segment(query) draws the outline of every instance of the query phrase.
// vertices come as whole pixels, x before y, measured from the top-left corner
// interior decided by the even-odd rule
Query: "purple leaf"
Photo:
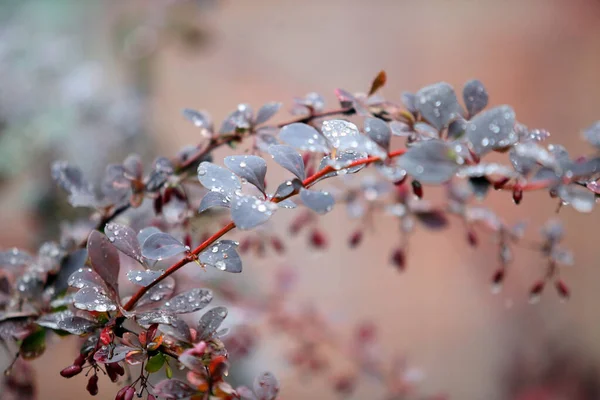
[[[502,149],[517,143],[518,137],[514,129],[515,123],[515,114],[511,106],[503,105],[485,111],[477,115],[468,122],[466,135],[475,153],[481,156],[492,150]]]
[[[105,282],[115,295],[118,295],[118,280],[120,267],[119,254],[116,248],[112,245],[107,237],[99,232],[94,230],[90,234],[88,238],[87,245],[88,253],[92,267]]]
[[[257,114],[256,118],[254,122],[255,125],[263,124],[274,116],[280,109],[282,104],[278,102],[271,102],[267,103],[260,108]]]
[[[328,153],[329,149],[326,140],[316,129],[309,125],[302,123],[293,123],[283,127],[280,131],[279,136],[282,141],[297,149],[306,151]]]
[[[141,271],[134,270],[127,272],[127,278],[133,283],[145,287],[149,285],[161,276],[164,272],[164,270],[145,270]]]
[[[439,131],[446,127],[454,119],[461,116],[461,108],[453,88],[448,83],[440,82],[423,88],[417,92],[416,97],[415,106],[424,118],[434,127]]]
[[[198,212],[201,213],[211,208],[216,207],[222,207],[229,208],[231,207],[230,202],[230,197],[222,193],[209,191],[205,195],[202,199],[199,207]]]
[[[112,222],[105,225],[105,234],[108,238],[108,239],[115,247],[126,255],[143,264],[143,259],[140,246],[135,231],[129,227]]]
[[[81,288],[74,296],[74,301],[73,305],[77,308],[83,310],[100,312],[115,311],[117,308],[117,304],[112,299],[102,292],[100,288],[93,286]]]
[[[265,192],[265,177],[267,169],[266,162],[260,157],[252,155],[238,155],[236,156],[229,156],[224,159],[224,164],[239,177],[255,186],[263,193]]]
[[[468,112],[470,117],[472,117],[483,110],[487,106],[488,100],[488,94],[483,84],[478,80],[469,80],[465,85],[463,89],[463,99]]]
[[[44,327],[55,330],[61,330],[66,331],[74,335],[82,335],[91,331],[99,325],[95,322],[75,315],[69,310],[44,315],[36,320],[37,324]]]
[[[71,166],[65,161],[57,161],[52,164],[51,171],[52,177],[59,186],[69,193],[69,203],[75,207],[94,207],[97,202],[92,185],[86,181],[81,170],[77,167]]]
[[[322,191],[313,191],[302,188],[300,191],[300,197],[304,204],[309,208],[319,214],[325,214],[332,210],[335,202],[334,197],[330,193]]]
[[[213,337],[228,314],[227,307],[220,306],[211,309],[204,314],[198,322],[197,331],[198,334],[197,337],[198,340],[207,340]]]
[[[16,248],[12,248],[12,249],[0,252],[0,267],[11,267],[24,266],[28,265],[32,263],[34,259],[30,254],[23,250]]]
[[[144,305],[160,301],[170,297],[173,292],[175,287],[175,283],[174,279],[170,277],[166,277],[159,283],[154,286],[146,292],[138,302],[136,306],[140,307]]]
[[[281,166],[296,176],[300,180],[304,180],[306,177],[304,162],[302,158],[292,147],[285,145],[273,145],[269,147],[269,152],[274,160],[276,162]]]
[[[228,196],[240,190],[241,190],[241,184],[236,175],[224,168],[216,165],[210,162],[202,162],[198,167],[197,171],[199,180],[204,187],[212,191],[220,193]]]
[[[444,142],[439,140],[429,140],[414,144],[406,153],[398,159],[398,165],[407,171],[409,175],[423,183],[430,184],[437,184],[445,182],[451,179],[459,168],[455,155],[451,148]]]
[[[376,143],[385,150],[388,151],[389,149],[392,131],[386,122],[378,118],[372,118],[370,117],[365,119],[364,126],[365,133]]]
[[[197,393],[197,390],[188,385],[187,383],[177,379],[167,379],[157,383],[154,387],[154,394],[160,397],[171,400],[176,399],[184,399],[192,396]]]
[[[329,120],[323,122],[322,127],[323,136],[325,137],[331,146],[341,152],[348,151],[353,151],[379,157],[383,159],[387,157],[387,153],[372,140],[366,136],[362,135],[354,124],[343,120]]]
[[[66,282],[69,286],[81,289],[85,287],[96,287],[100,289],[105,293],[108,293],[108,289],[103,279],[95,271],[90,268],[84,267],[85,268],[80,268],[71,274]]]
[[[219,270],[227,272],[238,273],[242,271],[242,261],[236,249],[238,245],[237,242],[229,240],[222,240],[215,243],[205,250],[199,255],[199,259],[202,264],[209,265]]]
[[[165,311],[177,314],[191,313],[202,309],[208,305],[212,301],[213,295],[211,291],[207,289],[195,288],[178,295],[165,302],[162,308]]]
[[[182,243],[169,234],[161,232],[156,232],[158,233],[151,234],[144,242],[142,246],[142,255],[151,260],[161,260],[166,259],[181,253],[185,252],[189,249]]]
[[[236,196],[232,203],[231,216],[233,221],[239,229],[244,230],[251,229],[266,222],[278,208],[276,204],[272,202],[262,200],[252,196]]]

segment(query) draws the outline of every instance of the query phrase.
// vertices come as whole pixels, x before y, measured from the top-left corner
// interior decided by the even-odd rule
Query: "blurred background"
[[[84,0],[4,0],[0,2],[0,164],[0,246],[33,248],[42,240],[56,236],[62,221],[86,214],[70,208],[50,180],[49,162],[64,158],[82,167],[91,179],[99,179],[107,163],[120,161],[131,151],[139,152],[148,164],[158,155],[173,156],[182,145],[200,142],[200,132],[180,115],[183,108],[208,109],[217,124],[242,101],[257,108],[267,101],[282,101],[285,105],[276,120],[288,120],[293,97],[315,91],[324,95],[329,108],[337,106],[333,90],[366,91],[375,74],[384,68],[389,80],[381,94],[397,102],[401,93],[443,80],[459,90],[467,79],[478,78],[487,86],[491,105],[514,105],[519,122],[552,132],[551,141],[565,145],[573,156],[590,151],[581,139],[581,130],[600,118],[600,0],[343,0],[288,2],[279,1],[161,0],[104,1]],[[600,309],[597,226],[599,214],[584,215],[564,207],[559,216],[567,228],[566,244],[576,255],[575,267],[562,272],[572,291],[572,298],[563,304],[552,290],[546,290],[538,304],[530,305],[526,297],[530,284],[539,277],[544,264],[533,251],[518,250],[503,292],[492,296],[489,280],[497,264],[493,241],[485,239],[475,251],[467,246],[461,225],[437,234],[421,231],[412,237],[407,270],[401,273],[389,264],[389,252],[399,241],[398,221],[377,215],[375,229],[356,250],[347,249],[347,235],[358,225],[338,209],[320,220],[330,242],[326,251],[313,251],[303,238],[284,238],[291,217],[277,215],[269,228],[283,236],[289,249],[285,257],[247,258],[244,274],[229,279],[243,279],[257,294],[268,289],[278,268],[284,263],[296,272],[298,281],[290,299],[296,304],[312,304],[329,316],[340,337],[349,337],[355,324],[369,320],[377,325],[382,355],[402,354],[422,375],[418,387],[421,394],[447,394],[451,399],[480,400],[510,399],[525,400],[600,399]],[[249,383],[258,370],[271,369],[281,380],[284,399],[340,398],[330,390],[329,374],[304,376],[286,362],[287,339],[265,332],[240,372],[240,382]],[[57,374],[75,356],[74,343],[63,339],[34,364],[44,399],[84,398],[84,379],[61,380]],[[556,203],[542,193],[530,195],[516,208],[507,193],[493,193],[486,202],[508,221],[529,220],[528,237],[536,238],[540,224],[555,213]],[[365,379],[351,398],[377,398],[378,382]],[[99,398],[112,399],[116,391],[107,384],[101,387]],[[344,361],[333,359],[332,369],[345,370]],[[215,154],[216,158],[231,153],[225,148]]]

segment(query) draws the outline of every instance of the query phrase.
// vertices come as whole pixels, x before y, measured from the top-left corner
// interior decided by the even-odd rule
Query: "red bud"
[[[519,204],[521,203],[523,196],[523,192],[521,189],[515,188],[513,191],[513,199],[514,203],[518,205]]]
[[[349,246],[352,248],[354,248],[358,246],[361,242],[363,237],[363,233],[362,230],[357,230],[350,236],[349,241]]]
[[[271,240],[271,244],[275,251],[279,254],[283,254],[285,251],[285,247],[282,241],[277,237],[272,237]]]
[[[492,278],[492,289],[494,293],[500,292],[505,276],[505,269],[503,268],[499,268],[501,269],[496,270]]]
[[[107,345],[113,342],[114,334],[110,328],[106,328],[104,329],[103,329],[100,335],[100,341],[103,345]]]
[[[506,177],[494,182],[493,185],[494,189],[497,190],[498,190],[504,187],[510,180],[510,178]]]
[[[423,197],[423,189],[422,185],[419,181],[413,180],[411,183],[413,191],[414,194],[420,199],[424,198]]]
[[[118,391],[116,397],[115,395],[115,400],[124,400],[126,392],[127,392],[130,387],[131,386],[125,386]]]
[[[192,244],[192,239],[190,234],[189,233],[184,236],[184,244],[188,247],[193,247]]]
[[[562,299],[568,299],[570,296],[570,291],[568,287],[565,283],[565,282],[560,279],[555,282],[555,287],[557,291],[557,292]]]
[[[344,395],[350,395],[354,391],[355,385],[355,379],[350,376],[342,376],[335,379],[334,384],[334,390],[338,393]]]
[[[123,400],[131,400],[134,398],[135,392],[135,388],[133,387],[128,387],[124,395]]]
[[[163,203],[162,196],[161,198],[160,193],[154,200],[153,205],[155,213],[155,214],[159,215],[162,213]]]
[[[149,394],[147,398],[147,400],[156,400],[155,396],[154,396],[150,394]]]
[[[73,364],[73,365],[77,365],[82,366],[84,365],[87,357],[85,354],[81,354],[81,352],[74,361]]]
[[[75,376],[82,372],[82,366],[80,365],[71,365],[71,366],[64,368],[60,373],[60,375],[66,378],[70,378]]]
[[[404,270],[406,265],[405,264],[406,261],[405,254],[404,250],[401,248],[396,248],[392,254],[391,261],[393,265],[397,267],[400,271]]]
[[[92,375],[89,379],[87,384],[86,389],[90,394],[90,395],[94,396],[98,394],[98,376],[96,375]]]
[[[543,291],[545,283],[544,281],[540,280],[536,282],[535,282],[530,289],[529,295],[530,299],[530,302],[537,302],[539,299],[539,297]]]
[[[469,245],[473,247],[477,247],[478,243],[478,238],[474,230],[468,230],[467,234],[467,238]]]
[[[319,230],[318,229],[314,229],[311,234],[310,237],[310,244],[314,247],[319,249],[327,247],[327,239],[323,233]]]

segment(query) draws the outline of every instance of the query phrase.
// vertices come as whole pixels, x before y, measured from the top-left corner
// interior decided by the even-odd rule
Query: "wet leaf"
[[[203,112],[190,109],[184,109],[182,113],[184,117],[194,124],[197,127],[206,129],[208,131],[213,131],[213,126],[212,121],[209,115]]]
[[[0,252],[0,267],[10,267],[25,266],[31,264],[34,260],[32,256],[27,252],[23,250],[17,248],[13,248],[8,250]]]
[[[175,287],[175,283],[174,279],[170,277],[166,277],[159,283],[154,286],[146,292],[138,302],[136,306],[140,307],[144,305],[160,301],[170,297],[173,292]]]
[[[263,194],[265,191],[265,179],[267,168],[266,162],[260,157],[252,155],[237,155],[227,157],[223,160],[226,166],[243,180],[245,180],[258,188]]]
[[[350,151],[362,152],[385,159],[388,154],[372,140],[366,136],[362,135],[354,124],[343,120],[329,120],[323,122],[322,127],[323,134],[331,146],[339,151]]]
[[[31,360],[40,357],[44,353],[46,346],[46,329],[39,328],[25,338],[22,343],[20,347],[19,354],[23,359],[27,360]]]
[[[482,111],[486,107],[488,103],[488,95],[487,91],[482,83],[478,80],[469,80],[465,85],[463,89],[463,99],[468,112],[471,117]]]
[[[188,248],[182,243],[169,234],[161,232],[157,232],[150,235],[144,242],[142,246],[142,255],[151,260],[163,260],[182,253],[188,251]]]
[[[110,363],[119,362],[125,360],[130,352],[138,350],[138,349],[123,345],[117,345],[113,347],[104,346],[94,353],[94,358],[97,362],[104,363]]]
[[[177,317],[172,313],[165,311],[159,310],[155,310],[135,315],[135,318],[138,324],[144,327],[148,327],[154,324],[167,325],[171,325],[176,323]]]
[[[445,182],[451,179],[457,171],[459,167],[454,153],[450,147],[444,142],[439,140],[430,140],[414,144],[406,153],[398,159],[398,165],[402,168],[406,170],[408,174],[422,183],[429,184],[437,184]]]
[[[78,269],[70,275],[67,281],[68,285],[80,289],[86,287],[96,287],[100,289],[105,293],[108,293],[108,289],[103,279],[95,271],[90,268],[85,267]]]
[[[177,379],[167,379],[159,382],[155,385],[153,391],[156,396],[167,399],[171,400],[176,399],[185,399],[190,397],[198,391],[187,384],[187,383]]]
[[[264,372],[264,373],[257,377],[254,382],[254,392],[258,400],[272,400],[276,399],[280,389],[279,383],[276,377],[272,373],[268,372]]]
[[[274,116],[280,109],[282,104],[278,102],[271,102],[267,103],[260,108],[257,114],[256,118],[254,122],[255,125],[263,124]]]
[[[266,222],[278,208],[275,203],[268,201],[264,201],[252,196],[238,196],[232,201],[231,216],[233,221],[239,229],[244,230],[251,229]]]
[[[325,214],[332,210],[335,202],[334,197],[330,193],[322,191],[313,191],[302,188],[300,191],[300,197],[305,206],[318,213],[319,214]]]
[[[88,238],[87,245],[88,253],[92,267],[104,281],[116,296],[118,293],[118,281],[120,266],[119,255],[118,251],[111,243],[107,237],[99,232],[94,230],[90,234]]]
[[[509,147],[517,142],[518,136],[514,130],[515,120],[515,114],[513,110],[510,106],[503,105],[485,111],[477,115],[467,123],[467,138],[471,144],[474,152],[478,155],[483,155],[490,151]]]
[[[197,337],[198,340],[207,340],[213,337],[221,325],[224,320],[227,316],[228,312],[226,307],[220,306],[211,309],[204,314],[198,322],[197,331],[198,334]]]
[[[293,193],[299,190],[302,186],[302,182],[299,179],[295,178],[292,180],[288,180],[282,183],[277,189],[273,197],[277,199],[285,198],[289,196]]]
[[[238,243],[230,240],[222,240],[215,243],[199,254],[199,259],[202,264],[209,265],[222,271],[237,273],[242,272],[242,261],[237,251]]]
[[[329,148],[325,139],[316,129],[309,125],[302,123],[293,123],[283,127],[280,131],[279,136],[282,141],[291,146],[299,150],[315,152],[329,153]]]
[[[600,121],[598,121],[593,124],[584,130],[584,136],[585,140],[589,142],[592,145],[596,147],[600,147]]]
[[[177,314],[191,313],[202,309],[208,305],[213,299],[213,295],[211,291],[207,289],[194,288],[178,295],[165,302],[162,308],[165,311]]]
[[[199,207],[198,212],[202,212],[213,207],[221,207],[230,208],[230,197],[218,192],[213,192],[211,191],[206,193],[206,194],[202,199]]]
[[[62,330],[70,333],[74,335],[82,335],[92,331],[99,325],[95,322],[75,315],[69,310],[44,315],[36,320],[36,323],[40,326],[55,330]]]
[[[376,143],[382,148],[387,151],[389,150],[390,142],[392,133],[390,128],[386,122],[378,118],[372,118],[370,117],[365,119],[364,125],[365,133]]]
[[[115,311],[117,307],[116,303],[109,297],[105,294],[97,287],[91,286],[89,287],[85,287],[79,290],[74,296],[74,301],[73,305],[77,308],[83,310],[100,312]]]
[[[302,158],[292,147],[284,145],[273,145],[269,147],[269,152],[274,160],[276,162],[281,166],[296,176],[299,180],[304,180],[306,177],[304,162]]]
[[[461,108],[453,88],[447,83],[441,82],[422,88],[417,92],[415,106],[424,118],[434,127],[439,131],[446,127],[454,119],[461,116]]]
[[[161,232],[161,230],[156,227],[152,226],[141,229],[136,236],[141,247],[142,246],[147,238],[152,235],[152,234]]]
[[[230,195],[241,189],[241,184],[236,175],[226,169],[209,162],[202,162],[199,166],[197,171],[199,180],[204,187],[212,191],[226,195]]]
[[[561,185],[558,189],[558,194],[563,202],[570,205],[579,212],[588,213],[594,209],[596,195],[585,187],[574,184],[569,185]]]
[[[75,207],[93,207],[96,205],[97,201],[92,185],[86,181],[81,170],[78,168],[70,165],[65,161],[55,161],[51,167],[51,173],[52,177],[57,184],[69,194],[69,203]]]
[[[143,264],[143,260],[141,252],[141,248],[135,231],[129,227],[112,222],[105,225],[105,234],[108,238],[108,239],[115,247],[126,255]]]
[[[137,285],[145,287],[149,285],[161,276],[164,272],[164,270],[145,270],[141,271],[137,270],[132,270],[127,273],[128,280]]]

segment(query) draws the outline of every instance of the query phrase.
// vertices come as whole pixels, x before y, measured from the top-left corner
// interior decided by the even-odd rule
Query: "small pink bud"
[[[570,291],[568,287],[564,281],[559,279],[555,283],[555,287],[559,296],[563,299],[568,299],[570,296]]]
[[[467,238],[469,245],[473,247],[477,247],[478,243],[478,238],[475,232],[476,231],[470,230],[467,233]]]
[[[193,247],[192,244],[192,239],[190,234],[189,233],[184,236],[184,242],[185,246],[190,247],[190,248]]]
[[[94,396],[98,394],[98,376],[96,375],[92,375],[89,379],[86,388],[86,390],[91,394],[89,395]]]
[[[115,400],[124,400],[125,395],[127,391],[130,387],[131,386],[125,386],[118,391],[116,397],[115,395]]]
[[[519,204],[521,203],[523,196],[523,192],[521,189],[515,188],[513,191],[513,199],[514,203],[518,205]]]
[[[363,237],[363,233],[362,230],[357,230],[350,236],[349,241],[349,246],[352,248],[354,248],[358,246],[361,242]]]
[[[502,285],[504,281],[505,275],[505,269],[503,268],[498,268],[500,269],[496,270],[492,278],[492,288],[493,292],[497,293],[501,291]]]
[[[123,400],[131,400],[134,398],[135,392],[135,388],[133,387],[128,387],[124,395]]]
[[[320,249],[327,247],[327,240],[325,236],[320,230],[316,229],[314,229],[311,234],[310,237],[310,244],[314,247]]]
[[[271,244],[275,251],[279,254],[283,254],[285,251],[285,247],[282,241],[277,237],[272,237],[271,240]]]
[[[411,183],[414,195],[421,199],[423,198],[423,189],[422,185],[419,181],[413,180]]]
[[[60,375],[66,378],[70,378],[75,376],[82,372],[82,366],[80,365],[71,365],[71,366],[64,368],[60,373]]]
[[[538,301],[540,296],[543,291],[545,285],[545,281],[540,280],[536,282],[535,282],[530,289],[529,294],[529,298],[532,303]]]
[[[406,265],[405,264],[406,261],[405,254],[404,250],[401,248],[396,248],[392,254],[391,261],[393,265],[397,267],[400,271],[404,271]]]

